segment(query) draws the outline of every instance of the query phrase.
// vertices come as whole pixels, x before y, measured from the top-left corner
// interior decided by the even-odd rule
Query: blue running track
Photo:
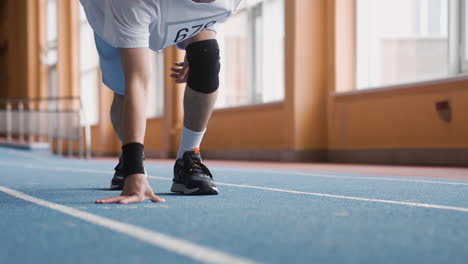
[[[172,176],[172,166],[165,163],[150,162],[146,164],[150,183],[157,194],[166,199],[167,203],[156,203],[97,205],[94,200],[120,194],[107,189],[115,163],[108,161],[66,159],[49,154],[0,148],[0,263],[126,263],[356,263],[363,264],[386,263],[468,263],[468,180],[461,179],[401,177],[324,172],[275,170],[264,168],[213,167],[206,161],[219,184],[220,196],[182,196],[169,193]]]

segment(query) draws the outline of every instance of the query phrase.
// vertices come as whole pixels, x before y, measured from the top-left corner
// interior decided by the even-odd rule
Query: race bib
[[[219,22],[223,22],[229,17],[231,12],[225,12],[225,13],[218,15],[201,19],[184,21],[174,22],[169,22],[165,24],[166,32],[164,37],[163,46],[165,48],[176,44],[183,41],[196,35],[205,29],[212,27]]]

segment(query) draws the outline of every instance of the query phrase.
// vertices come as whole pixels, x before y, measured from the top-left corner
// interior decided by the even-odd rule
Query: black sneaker
[[[182,158],[177,160],[174,166],[174,176],[171,191],[181,193],[188,195],[217,195],[218,191],[212,175],[208,168],[202,163],[201,156],[198,149],[194,149],[196,150],[185,152]]]
[[[110,189],[113,190],[122,190],[124,185],[124,177],[122,171],[122,164],[119,158],[119,162],[115,168],[114,167],[115,172],[110,184]]]

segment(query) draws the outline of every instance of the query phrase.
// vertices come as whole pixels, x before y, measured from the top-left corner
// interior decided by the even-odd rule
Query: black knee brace
[[[128,143],[122,147],[122,168],[123,176],[126,177],[132,174],[144,174],[145,170],[143,165],[144,157],[144,145],[139,143]]]
[[[186,49],[187,58],[189,65],[189,71],[187,83],[190,88],[198,92],[208,94],[215,92],[218,89],[219,85],[220,60],[218,43],[216,39],[207,40],[191,43]]]

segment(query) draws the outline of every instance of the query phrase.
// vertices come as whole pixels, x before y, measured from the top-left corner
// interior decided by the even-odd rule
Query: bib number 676
[[[203,30],[216,24],[216,21],[210,21],[209,23],[203,24],[195,25],[190,28],[183,28],[178,31],[174,40],[174,43],[177,43],[182,41],[195,35]],[[191,33],[192,29],[194,31]]]

